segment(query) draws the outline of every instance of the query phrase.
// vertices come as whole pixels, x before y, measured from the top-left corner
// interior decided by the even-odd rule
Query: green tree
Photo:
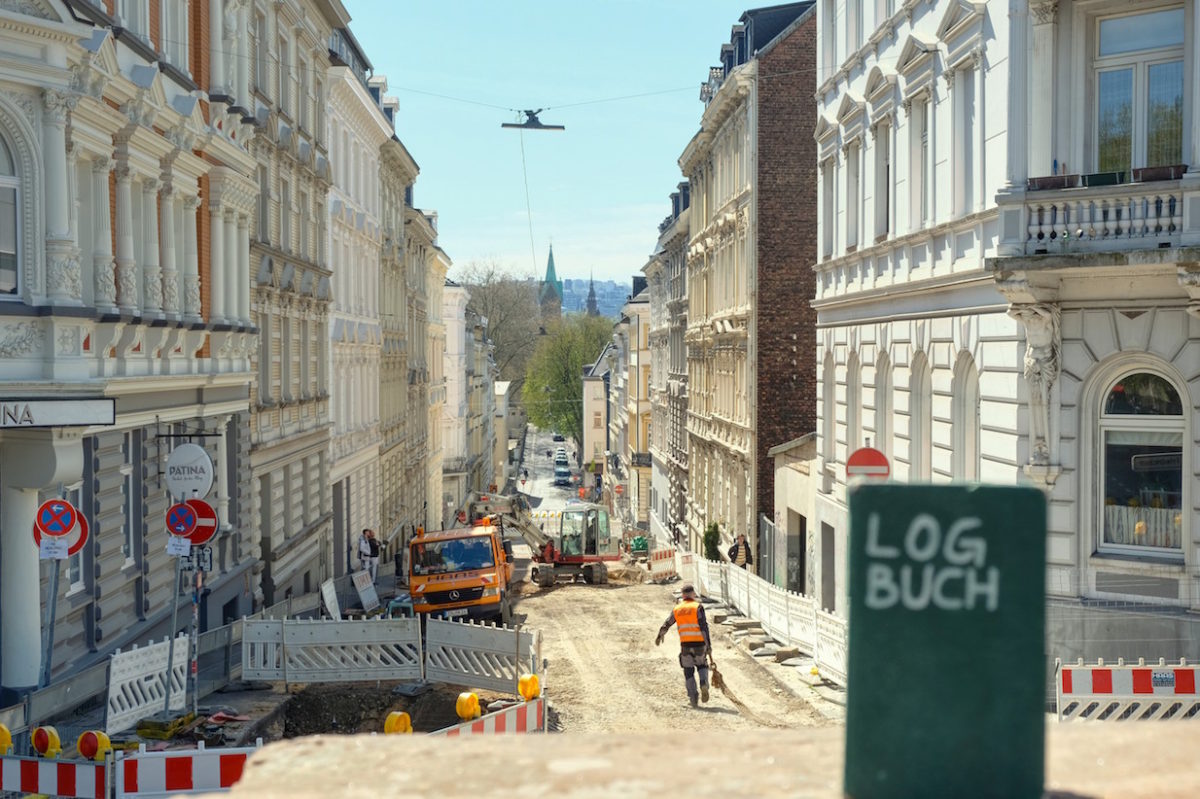
[[[551,322],[530,358],[522,391],[524,405],[532,422],[543,429],[554,429],[572,437],[578,446],[582,443],[583,409],[582,375],[584,366],[594,362],[612,334],[612,321],[604,318],[574,314]]]
[[[537,283],[532,277],[519,275],[506,271],[493,261],[468,262],[459,273],[457,280],[468,289],[470,297],[467,307],[487,319],[487,334],[494,347],[494,357],[502,380],[512,381],[514,394],[522,388],[528,361],[540,334],[540,308],[537,301]]]
[[[704,531],[703,538],[704,555],[707,560],[719,562],[721,560],[719,544],[720,542],[720,532],[718,522],[710,522]]]

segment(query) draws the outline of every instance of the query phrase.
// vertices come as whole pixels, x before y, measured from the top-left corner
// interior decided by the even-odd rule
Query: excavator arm
[[[468,501],[469,518],[472,523],[478,519],[488,516],[498,520],[502,527],[515,530],[530,548],[536,560],[541,560],[548,544],[553,548],[553,538],[545,533],[530,517],[523,499],[494,494],[473,493]]]

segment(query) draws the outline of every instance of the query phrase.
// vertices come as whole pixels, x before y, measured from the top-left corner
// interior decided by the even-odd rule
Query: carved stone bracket
[[[1025,330],[1026,346],[1024,361],[1024,376],[1029,386],[1031,466],[1050,466],[1050,402],[1052,389],[1060,371],[1061,331],[1061,312],[1058,303],[1026,303],[1012,305],[1007,313],[1021,323]]]
[[[1180,285],[1188,295],[1189,301],[1187,308],[1188,313],[1200,320],[1200,264],[1186,264],[1178,267],[1177,272],[1177,279]]]
[[[1051,24],[1057,22],[1057,17],[1059,4],[1059,0],[1036,0],[1030,3],[1030,9],[1033,19],[1035,25]]]

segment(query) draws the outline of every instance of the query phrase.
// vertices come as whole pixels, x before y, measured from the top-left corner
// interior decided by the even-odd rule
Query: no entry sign
[[[189,538],[193,546],[201,546],[209,542],[217,532],[218,526],[217,514],[213,506],[204,500],[190,499],[185,504],[194,511],[196,518],[196,525]]]
[[[846,471],[848,478],[862,477],[885,480],[890,474],[890,465],[885,453],[871,447],[864,447],[855,451],[847,458]]]

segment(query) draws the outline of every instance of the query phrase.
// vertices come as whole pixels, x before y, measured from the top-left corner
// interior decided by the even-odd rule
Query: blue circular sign
[[[67,535],[74,527],[77,521],[75,507],[65,500],[48,500],[39,507],[36,517],[38,527],[44,534],[55,537]]]
[[[169,532],[175,535],[184,536],[188,535],[194,531],[198,520],[195,511],[186,504],[179,503],[171,506],[167,514],[167,525]]]

